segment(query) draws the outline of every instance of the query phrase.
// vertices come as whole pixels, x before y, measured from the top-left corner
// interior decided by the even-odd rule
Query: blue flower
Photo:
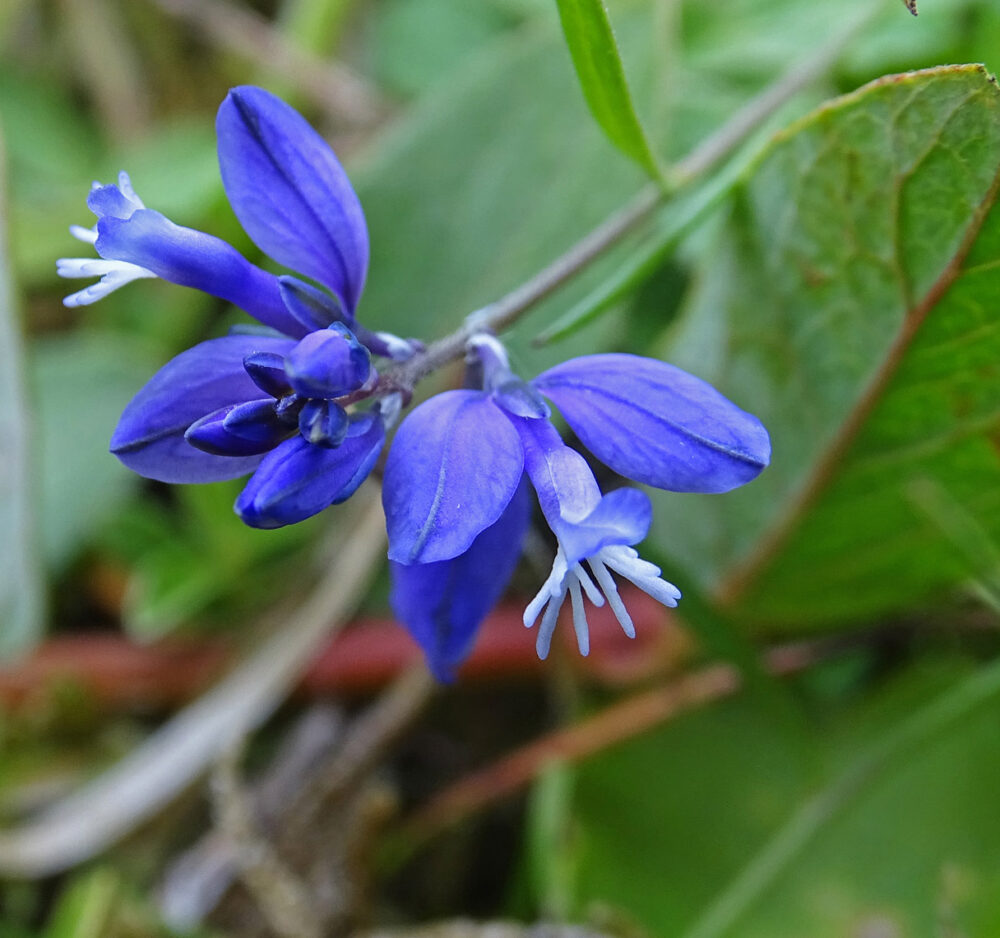
[[[579,650],[587,655],[590,641],[583,597],[599,606],[608,602],[627,636],[634,636],[634,626],[617,591],[614,574],[627,579],[665,605],[675,607],[681,592],[661,578],[658,567],[641,559],[633,547],[646,536],[651,522],[651,504],[643,491],[626,487],[603,495],[584,457],[564,444],[551,422],[545,397],[555,403],[578,438],[599,459],[622,476],[677,492],[724,492],[754,479],[769,462],[771,444],[762,424],[698,378],[663,362],[627,354],[600,354],[573,359],[546,371],[529,384],[512,375],[502,345],[489,335],[474,337],[469,347],[482,373],[482,390],[456,390],[437,395],[415,409],[400,426],[386,465],[383,492],[395,585],[392,600],[397,614],[422,646],[436,675],[448,680],[469,651],[478,626],[503,591],[517,561],[525,528],[524,479],[530,481],[557,545],[551,573],[523,614],[526,627],[541,619],[536,646],[540,658],[547,655],[560,609],[569,595]]]
[[[261,88],[233,88],[219,109],[217,125],[220,170],[227,196],[246,233],[265,254],[302,276],[270,274],[216,237],[176,224],[142,202],[124,171],[115,186],[95,184],[86,202],[98,220],[92,228],[71,227],[75,237],[94,246],[99,257],[61,259],[57,270],[65,277],[97,277],[98,281],[65,298],[69,307],[91,303],[135,279],[155,277],[198,289],[239,306],[261,324],[200,343],[165,364],[127,406],[111,439],[111,451],[126,465],[148,478],[177,483],[210,482],[252,474],[234,508],[247,525],[267,529],[301,521],[349,497],[371,472],[410,385],[379,377],[377,358],[403,361],[422,350],[420,343],[367,329],[355,317],[369,262],[368,234],[361,206],[334,153],[297,112]],[[584,597],[596,605],[609,604],[627,635],[635,629],[617,591],[615,576],[623,577],[670,607],[681,594],[633,549],[648,533],[652,506],[643,491],[625,487],[603,495],[584,457],[564,444],[550,420],[550,400],[589,452],[618,474],[645,484],[679,492],[724,492],[752,480],[768,463],[771,448],[764,426],[702,381],[661,361],[623,354],[593,355],[566,361],[528,383],[513,374],[500,341],[482,332],[470,339],[467,388],[441,393],[417,407],[400,426],[386,464],[383,490],[393,582],[392,603],[440,678],[448,680],[471,649],[478,626],[504,591],[518,561],[530,514],[532,487],[557,543],[552,570],[524,613],[527,627],[540,621],[536,650],[545,658],[567,595],[581,654],[590,649]]]
[[[157,277],[212,294],[239,306],[267,328],[238,330],[185,351],[163,367],[127,406],[111,439],[111,450],[124,464],[146,477],[168,482],[209,482],[255,473],[234,506],[245,523],[266,529],[300,521],[350,496],[369,473],[382,449],[391,401],[371,401],[378,377],[371,355],[404,360],[418,345],[362,327],[354,317],[369,262],[368,235],[362,209],[347,177],[331,149],[298,113],[262,88],[233,88],[219,109],[217,123],[219,164],[225,191],[237,217],[255,244],[279,263],[323,285],[324,290],[293,276],[276,276],[253,264],[223,240],[176,224],[143,203],[123,171],[116,186],[95,183],[86,202],[98,219],[93,228],[72,227],[72,234],[95,247],[100,259],[60,259],[57,272],[66,277],[99,276],[99,281],[66,298],[69,307],[91,303],[137,278]]]

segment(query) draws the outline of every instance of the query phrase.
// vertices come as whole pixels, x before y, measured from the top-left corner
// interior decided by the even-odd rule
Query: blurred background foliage
[[[569,658],[448,689],[387,761],[384,778],[402,809],[414,808],[449,781],[564,724],[582,723],[696,665],[727,658],[747,676],[744,693],[638,729],[627,717],[576,766],[549,759],[524,797],[490,803],[450,833],[366,860],[372,883],[360,917],[403,924],[451,916],[571,920],[612,935],[967,937],[1000,935],[1000,701],[995,690],[1000,564],[1000,225],[994,205],[1000,159],[1000,95],[981,71],[957,69],[879,85],[818,112],[818,105],[889,73],[967,62],[1000,63],[1000,8],[990,0],[924,0],[918,20],[886,1],[821,77],[758,127],[723,176],[696,180],[512,330],[512,358],[526,376],[573,354],[606,349],[659,354],[712,381],[771,428],[775,465],[755,484],[725,497],[657,495],[657,522],[646,548],[686,591],[679,624],[693,638],[608,681],[580,671]],[[296,602],[331,555],[352,549],[334,513],[277,533],[243,529],[230,509],[239,485],[164,488],[129,475],[106,451],[121,408],[163,360],[239,318],[212,298],[155,281],[139,281],[89,308],[65,309],[54,259],[78,253],[67,226],[88,221],[87,186],[127,168],[144,201],[180,223],[215,233],[259,260],[224,199],[216,167],[213,112],[232,84],[263,83],[299,106],[331,140],[354,178],[371,228],[372,263],[360,314],[370,326],[431,340],[525,280],[625,203],[644,185],[644,172],[616,151],[589,114],[550,0],[7,0],[0,4],[0,126],[4,151],[2,283],[0,645],[16,674],[23,656],[55,636],[97,640],[122,631],[135,644],[182,637],[197,649],[238,646],[258,609]],[[792,64],[810,58],[873,3],[869,0],[620,0],[609,7],[640,121],[665,165],[680,160]],[[0,885],[0,935],[12,938],[109,938],[169,934],[157,900],[171,857],[199,836],[208,816],[196,793],[112,853],[80,870],[34,883],[12,879]],[[69,678],[0,703],[0,813],[12,823],[114,762],[177,704],[109,706]],[[758,654],[777,638],[821,636],[827,641],[795,678],[765,675]],[[251,756],[262,765],[303,705],[299,698],[260,734]],[[364,599],[365,614],[387,616],[384,575]],[[528,593],[536,573],[527,564],[514,589]],[[559,341],[531,341],[561,321]],[[190,934],[226,934],[220,920]],[[652,615],[639,632],[666,628]]]

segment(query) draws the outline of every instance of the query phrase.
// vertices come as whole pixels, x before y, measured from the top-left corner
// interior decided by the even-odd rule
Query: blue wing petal
[[[506,415],[482,391],[456,390],[439,394],[419,406],[405,419],[396,436],[386,464],[383,493],[389,539],[389,558],[401,563],[423,563],[450,559],[467,550],[476,536],[497,520],[515,492],[522,474],[523,454],[518,436]]]
[[[256,245],[280,263],[325,285],[340,297],[348,310],[353,313],[362,290],[368,263],[368,237],[363,212],[349,180],[330,147],[295,110],[270,93],[256,87],[244,86],[233,89],[220,107],[216,123],[221,174],[228,197],[239,220]]]
[[[705,382],[669,364],[639,356],[623,354],[600,354],[572,359],[543,373],[533,383],[555,403],[577,436],[596,457],[623,476],[664,489],[683,492],[724,492],[753,480],[770,461],[770,441],[766,430],[756,417],[746,413]]]
[[[271,352],[283,355],[295,344],[290,340],[259,336],[233,335],[206,341],[180,354],[161,368],[126,407],[111,440],[111,450],[125,465],[144,476],[166,482],[182,483],[205,482],[235,478],[254,470],[261,457],[227,457],[208,454],[194,447],[183,438],[190,424],[214,411],[260,397],[259,390],[244,368],[243,359],[256,352]]]
[[[234,507],[241,519],[251,527],[271,529],[305,520],[333,504],[339,503],[350,497],[371,471],[382,448],[385,433],[383,421],[376,413],[360,418],[368,423],[367,430],[355,436],[349,436],[335,449],[314,445],[298,435],[280,444],[267,455],[238,498]]]
[[[390,602],[396,614],[423,649],[430,669],[438,679],[447,682],[454,679],[454,672],[470,652],[480,624],[502,595],[516,566],[530,514],[530,496],[528,486],[522,483],[496,523],[479,533],[466,552],[449,560],[416,564],[389,563],[393,584]]]

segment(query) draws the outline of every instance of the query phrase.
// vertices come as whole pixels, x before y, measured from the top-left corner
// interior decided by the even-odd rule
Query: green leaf
[[[672,724],[578,768],[576,814],[581,829],[578,883],[582,911],[600,906],[625,909],[654,935],[683,935],[687,938],[766,938],[784,934],[831,938],[855,934],[932,935],[934,922],[947,921],[956,934],[993,934],[1000,919],[1000,818],[994,808],[996,780],[1000,772],[1000,738],[994,709],[1000,692],[1000,667],[995,663],[973,671],[958,661],[915,667],[855,703],[813,712],[814,733],[791,740],[741,701],[729,701],[683,717]]]
[[[109,866],[101,866],[73,877],[59,896],[40,938],[159,938],[168,938],[168,931],[160,921],[149,900],[137,894],[133,885],[120,873]]]
[[[38,340],[31,351],[31,376],[34,393],[40,473],[38,483],[43,555],[50,566],[65,563],[138,483],[139,477],[125,469],[108,451],[108,441],[124,407],[156,369],[146,348],[112,335],[80,332]]]
[[[44,938],[103,938],[108,935],[119,894],[120,884],[118,876],[109,869],[100,869],[76,880],[61,898],[44,934]]]
[[[465,315],[515,288],[630,198],[642,186],[643,176],[629,161],[616,160],[587,114],[572,75],[559,58],[562,42],[555,29],[505,42],[469,66],[455,80],[428,97],[380,141],[372,158],[354,177],[370,228],[372,253],[369,277],[359,315],[376,327],[429,340],[454,330]],[[530,351],[529,342],[537,327],[526,322],[514,338],[515,363],[529,376],[574,348],[581,350],[598,345],[614,325],[603,326],[604,333],[589,330],[558,350]]]
[[[736,615],[750,621],[804,628],[855,620],[922,603],[932,592],[964,579],[970,568],[945,535],[907,495],[908,487],[925,479],[934,482],[979,520],[988,537],[1000,535],[1000,328],[994,300],[1000,288],[1000,210],[994,209],[1000,180],[1000,92],[981,66],[956,66],[885,78],[820,109],[779,136],[735,193],[725,232],[704,264],[701,284],[665,357],[715,383],[737,403],[760,416],[773,435],[773,465],[752,485],[724,497],[658,495],[656,543],[665,554],[677,553]]]
[[[651,230],[644,233],[625,255],[612,272],[561,315],[537,337],[536,344],[547,344],[567,337],[627,297],[661,270],[680,243],[724,201],[734,185],[733,173],[724,171],[693,191],[680,196],[659,214]]]
[[[0,137],[0,435],[4,452],[0,474],[0,657],[27,650],[40,637],[43,621],[42,579],[37,554],[37,524],[33,501],[28,403],[24,377],[23,346],[20,321],[15,303],[13,277],[8,260],[5,218],[7,179],[2,135]]]
[[[487,0],[472,4],[459,0],[389,0],[374,8],[371,42],[372,67],[377,78],[392,91],[406,95],[418,94],[446,78],[454,68],[473,57],[478,49],[515,23],[514,18]]]
[[[619,52],[603,0],[557,0],[562,27],[585,98],[594,117],[609,139],[619,150],[639,164],[654,179],[661,178],[657,161],[639,121],[628,87]]]

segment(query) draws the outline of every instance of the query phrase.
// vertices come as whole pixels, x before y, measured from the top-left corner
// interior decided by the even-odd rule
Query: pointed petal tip
[[[235,214],[255,244],[279,263],[325,285],[344,300],[348,313],[355,309],[366,277],[369,251],[367,230],[361,206],[348,178],[332,149],[296,110],[270,92],[254,86],[233,87],[220,106],[216,120],[219,163],[224,187]]]

